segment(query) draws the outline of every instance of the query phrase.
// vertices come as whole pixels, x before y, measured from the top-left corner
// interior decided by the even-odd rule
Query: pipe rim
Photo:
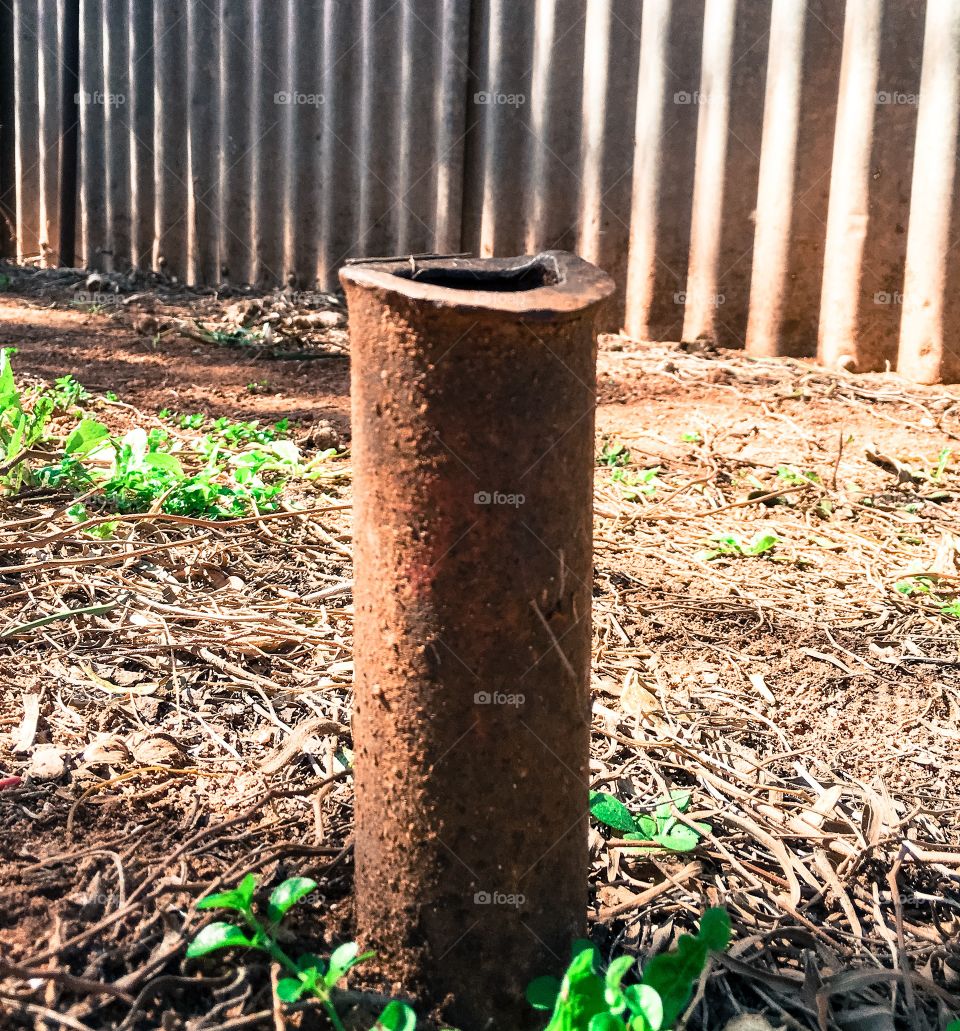
[[[575,313],[599,304],[615,291],[615,282],[607,273],[574,254],[558,249],[509,258],[441,258],[359,262],[341,268],[339,275],[343,287],[352,286],[425,304],[476,313],[545,316]],[[426,281],[430,279],[469,280],[472,274],[478,281],[494,284],[491,289],[467,288]],[[517,284],[512,289],[505,286],[511,279]]]

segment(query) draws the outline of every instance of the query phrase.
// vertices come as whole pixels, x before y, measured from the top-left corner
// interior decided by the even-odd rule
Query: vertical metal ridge
[[[15,254],[17,245],[16,210],[16,196],[17,184],[15,154],[14,116],[15,81],[14,68],[14,45],[15,37],[13,11],[10,6],[0,3],[0,256],[11,256]]]
[[[457,0],[439,0],[440,37],[437,41],[438,87],[434,96],[433,119],[435,127],[433,157],[433,211],[435,228],[430,248],[439,253],[450,253],[460,249],[460,230],[463,195],[465,140],[471,128],[466,109],[466,94],[469,71],[469,51],[470,5],[458,4]]]
[[[947,293],[951,246],[951,229],[957,220],[956,179],[958,108],[960,101],[960,0],[938,0],[927,4],[916,142],[917,154],[923,157],[914,164],[906,258],[898,371],[910,378],[927,384],[960,376],[960,352],[950,337],[948,315],[951,300]]]
[[[102,105],[92,103],[94,96],[104,93],[100,0],[80,0],[80,50],[79,87],[74,101],[79,121],[81,255],[84,266],[97,269],[103,269],[110,249],[104,172],[105,160],[105,141]]]
[[[101,42],[103,58],[103,81],[105,86],[102,106],[102,116],[105,162],[103,168],[108,239],[104,254],[106,267],[120,271],[128,270],[133,260],[131,233],[129,126],[129,102],[132,85],[129,75],[129,61],[126,49],[128,38],[126,33],[115,31],[115,27],[123,24],[124,0],[101,0]]]
[[[830,192],[823,269],[818,348],[818,361],[827,367],[855,370],[877,365],[876,356],[866,356],[860,345],[859,325],[860,291],[868,220],[871,155],[879,69],[882,0],[861,0],[846,6],[840,88],[830,181]]]
[[[737,0],[706,0],[703,39],[703,52],[699,92],[697,139],[692,205],[691,232],[682,335],[684,339],[717,339],[717,312],[721,299],[718,278],[726,183],[724,174],[729,136],[729,118],[731,63]]]
[[[152,12],[139,0],[127,0],[127,80],[131,87],[126,112],[128,120],[127,131],[129,153],[130,201],[129,205],[131,257],[134,267],[150,266],[153,249],[154,177],[152,150],[152,129],[154,118],[153,62],[146,59],[152,44]]]
[[[15,203],[15,219],[17,240],[16,255],[18,261],[25,261],[41,254],[41,238],[44,234],[39,203],[39,111],[42,99],[39,92],[39,76],[37,47],[38,19],[39,11],[35,0],[14,0],[13,9],[14,59],[14,141],[16,186]]]
[[[746,346],[750,354],[777,355],[779,348],[794,196],[795,164],[799,124],[806,0],[773,0],[756,217],[756,226]]]
[[[179,279],[185,276],[188,265],[187,243],[188,185],[189,169],[184,137],[189,99],[186,95],[185,0],[168,0],[154,6],[154,34],[152,42],[155,106],[154,135],[155,220],[153,266]]]
[[[217,215],[215,206],[216,172],[216,105],[212,102],[216,95],[214,44],[217,32],[210,9],[204,4],[188,3],[185,13],[187,48],[186,86],[187,156],[186,267],[183,274],[189,283],[209,283],[218,281]]]
[[[581,112],[581,187],[579,209],[578,253],[593,263],[601,262],[601,236],[603,221],[605,153],[605,125],[607,117],[607,84],[610,72],[610,37],[613,13],[611,0],[587,0]]]
[[[58,265],[61,259],[61,180],[63,141],[63,77],[65,9],[67,0],[36,0],[36,65],[38,110],[36,155],[37,169],[37,189],[38,245],[40,263],[47,268]]]
[[[625,328],[628,334],[638,339],[649,338],[656,274],[660,182],[662,167],[662,136],[667,73],[666,57],[672,0],[644,0],[637,92],[633,186],[630,227],[630,248],[627,271]]]
[[[535,0],[532,73],[530,88],[529,114],[526,121],[527,128],[528,168],[524,249],[526,253],[536,253],[546,236],[547,206],[550,200],[547,139],[551,131],[552,108],[550,90],[553,52],[556,38],[556,0]]]

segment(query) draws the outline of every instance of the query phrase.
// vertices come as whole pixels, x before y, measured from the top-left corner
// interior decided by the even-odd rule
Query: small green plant
[[[934,584],[928,577],[922,576],[913,576],[898,582],[895,586],[895,590],[899,593],[907,597],[929,594],[934,590]]]
[[[660,467],[642,470],[637,473],[633,473],[623,467],[616,467],[612,469],[611,480],[623,487],[622,496],[627,500],[637,500],[640,496],[653,494],[663,483],[659,478]]]
[[[670,851],[681,852],[692,851],[699,843],[702,836],[712,831],[711,825],[706,823],[695,823],[693,827],[677,819],[676,812],[685,813],[690,805],[691,795],[690,791],[676,790],[671,793],[670,798],[657,805],[652,815],[643,814],[636,816],[612,794],[596,791],[590,793],[590,811],[595,820],[623,834],[624,839],[653,842]]]
[[[784,481],[790,485],[803,485],[809,483],[820,483],[820,478],[816,472],[809,470],[800,470],[790,466],[784,466],[782,465],[778,467],[776,474],[777,478]]]
[[[187,958],[199,958],[214,952],[232,948],[252,949],[267,953],[288,974],[277,982],[277,995],[282,1002],[295,1003],[307,994],[319,999],[336,1031],[345,1031],[332,998],[332,993],[353,967],[372,957],[372,952],[360,954],[356,942],[348,942],[335,949],[327,962],[310,952],[293,959],[278,943],[275,932],[290,909],[316,889],[316,881],[301,877],[288,878],[273,890],[268,903],[265,922],[260,920],[253,907],[258,878],[248,873],[236,888],[210,896],[197,903],[198,910],[224,909],[239,913],[244,927],[221,921],[209,924],[198,933],[187,948]],[[373,1031],[413,1031],[416,1019],[412,1009],[403,1002],[392,1001],[378,1019]]]
[[[941,606],[940,610],[941,614],[954,618],[960,619],[960,599]]]
[[[943,448],[940,452],[936,463],[934,467],[930,472],[928,477],[931,482],[935,483],[939,483],[942,478],[953,451],[949,448]]]
[[[703,442],[703,436],[697,431],[687,431],[681,434],[681,440],[685,442],[699,444]]]
[[[628,448],[622,444],[608,443],[604,445],[598,460],[599,464],[611,467],[624,467],[631,461],[631,454]]]
[[[697,554],[697,558],[708,562],[721,557],[757,557],[767,555],[774,551],[780,542],[776,533],[760,531],[750,541],[744,541],[734,534],[716,535],[710,538],[711,546]]]
[[[81,402],[89,399],[89,393],[72,375],[68,374],[56,379],[52,395],[56,410],[67,412]]]
[[[725,908],[711,908],[703,915],[698,935],[681,934],[675,950],[656,956],[645,966],[640,983],[623,986],[623,980],[635,962],[633,957],[623,956],[613,960],[604,974],[600,971],[599,952],[590,941],[575,942],[572,960],[562,980],[547,976],[536,979],[527,989],[527,999],[534,1008],[552,1012],[546,1031],[670,1031],[690,1001],[694,986],[705,968],[711,953],[726,950],[730,940],[730,920]]]

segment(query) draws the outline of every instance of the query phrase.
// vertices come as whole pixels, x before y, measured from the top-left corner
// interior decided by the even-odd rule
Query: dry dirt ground
[[[752,361],[734,352],[606,338],[601,341],[597,448],[593,784],[641,809],[673,788],[693,792],[688,816],[713,828],[690,854],[630,849],[594,825],[592,935],[606,957],[623,949],[644,958],[668,946],[711,903],[729,907],[734,945],[702,981],[686,1026],[717,1030],[738,1013],[763,1012],[774,1027],[822,1029],[941,1029],[960,1002],[960,389],[911,387],[892,376],[841,377],[793,360]],[[0,816],[0,1020],[1,1026],[187,1030],[325,1026],[309,1006],[281,1015],[271,1003],[269,966],[255,961],[186,961],[183,946],[205,919],[192,902],[252,869],[268,884],[297,873],[320,883],[290,924],[298,945],[321,953],[350,935],[351,848],[350,715],[351,651],[348,358],[342,307],[330,296],[198,297],[163,284],[10,271],[0,299],[0,344],[17,346],[17,374],[49,380],[70,372],[92,392],[118,395],[102,408],[116,428],[159,425],[160,410],[271,421],[288,416],[305,451],[339,447],[322,479],[290,489],[287,512],[231,524],[134,516],[104,542],[78,533],[63,514],[71,499],[37,492],[0,500],[0,779]],[[362,1028],[379,996],[404,990],[359,972],[343,1009]],[[25,627],[47,614],[102,605],[93,615]]]

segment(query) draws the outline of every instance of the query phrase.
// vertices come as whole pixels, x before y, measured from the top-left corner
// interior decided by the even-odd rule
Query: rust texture
[[[615,286],[608,275],[568,253],[551,251],[532,258],[375,263],[348,266],[341,272],[350,310],[355,501],[355,625],[356,901],[359,938],[378,952],[381,970],[429,1002],[446,1004],[446,1017],[464,1030],[525,1027],[530,1018],[523,991],[532,977],[559,969],[586,917],[592,498],[597,310]]]

